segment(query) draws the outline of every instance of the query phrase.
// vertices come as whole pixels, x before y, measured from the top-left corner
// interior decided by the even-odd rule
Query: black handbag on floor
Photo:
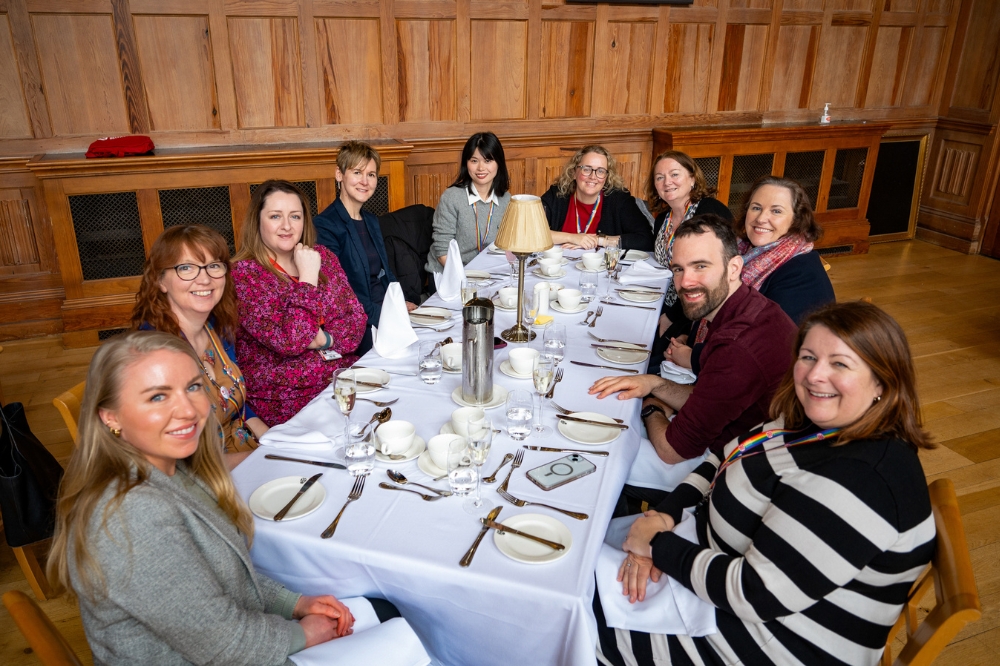
[[[12,547],[20,547],[51,537],[54,529],[55,507],[59,484],[63,474],[63,468],[31,431],[21,402],[0,407],[0,494],[0,508],[7,543]]]

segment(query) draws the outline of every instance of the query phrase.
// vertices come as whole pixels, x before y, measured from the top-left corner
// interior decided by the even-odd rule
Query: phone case
[[[531,481],[544,490],[548,491],[566,484],[574,480],[592,473],[596,470],[596,465],[580,454],[571,454],[551,462],[529,470],[526,474]]]

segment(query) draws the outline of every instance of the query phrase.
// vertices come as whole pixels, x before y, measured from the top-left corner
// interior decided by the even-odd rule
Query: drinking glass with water
[[[519,441],[524,439],[531,433],[531,422],[533,413],[532,404],[532,394],[526,390],[520,389],[510,391],[505,404],[508,435],[514,440]]]
[[[580,272],[579,283],[579,288],[581,292],[581,302],[588,303],[592,301],[596,294],[598,286],[598,273],[584,270]]]
[[[544,332],[542,354],[552,356],[556,364],[562,361],[564,357],[564,351],[567,341],[567,333],[565,325],[561,324],[551,324]]]
[[[419,343],[418,358],[418,373],[421,379],[424,383],[432,385],[438,383],[442,375],[442,368],[443,366],[440,343],[429,341],[423,341]]]
[[[478,479],[478,474],[467,446],[455,451],[450,451],[448,455],[448,476],[450,489],[455,496],[465,496],[472,492],[476,487]]]
[[[348,423],[348,440],[345,453],[346,464],[349,472],[353,477],[368,473],[373,469],[375,460],[374,429],[365,424],[359,423]]]

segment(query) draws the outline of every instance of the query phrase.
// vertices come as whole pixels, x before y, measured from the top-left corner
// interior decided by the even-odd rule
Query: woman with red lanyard
[[[572,249],[580,248],[590,250],[605,246],[609,241],[617,242],[622,251],[632,249],[649,251],[653,249],[652,236],[648,221],[640,210],[617,170],[615,158],[603,146],[591,145],[579,149],[568,162],[560,177],[541,198],[552,233],[553,243]]]

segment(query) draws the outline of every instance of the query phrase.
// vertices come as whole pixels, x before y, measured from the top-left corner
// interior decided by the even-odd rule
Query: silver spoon
[[[440,499],[444,496],[434,496],[423,494],[418,491],[391,485],[383,482],[379,483],[379,487],[385,489],[409,492],[416,494],[426,501],[435,501]]]
[[[404,485],[408,484],[420,487],[444,497],[451,496],[451,491],[443,491],[417,483],[408,481],[408,479],[401,473],[391,469],[387,471],[387,476],[397,484]]]
[[[509,462],[514,458],[514,455],[508,452],[504,457],[502,461],[495,471],[489,476],[483,478],[481,482],[489,484],[496,482],[497,478],[496,477],[498,472]]]
[[[375,413],[367,424],[363,427],[366,428],[373,423],[378,421],[379,425],[387,421],[391,418],[392,410],[387,407]]]

